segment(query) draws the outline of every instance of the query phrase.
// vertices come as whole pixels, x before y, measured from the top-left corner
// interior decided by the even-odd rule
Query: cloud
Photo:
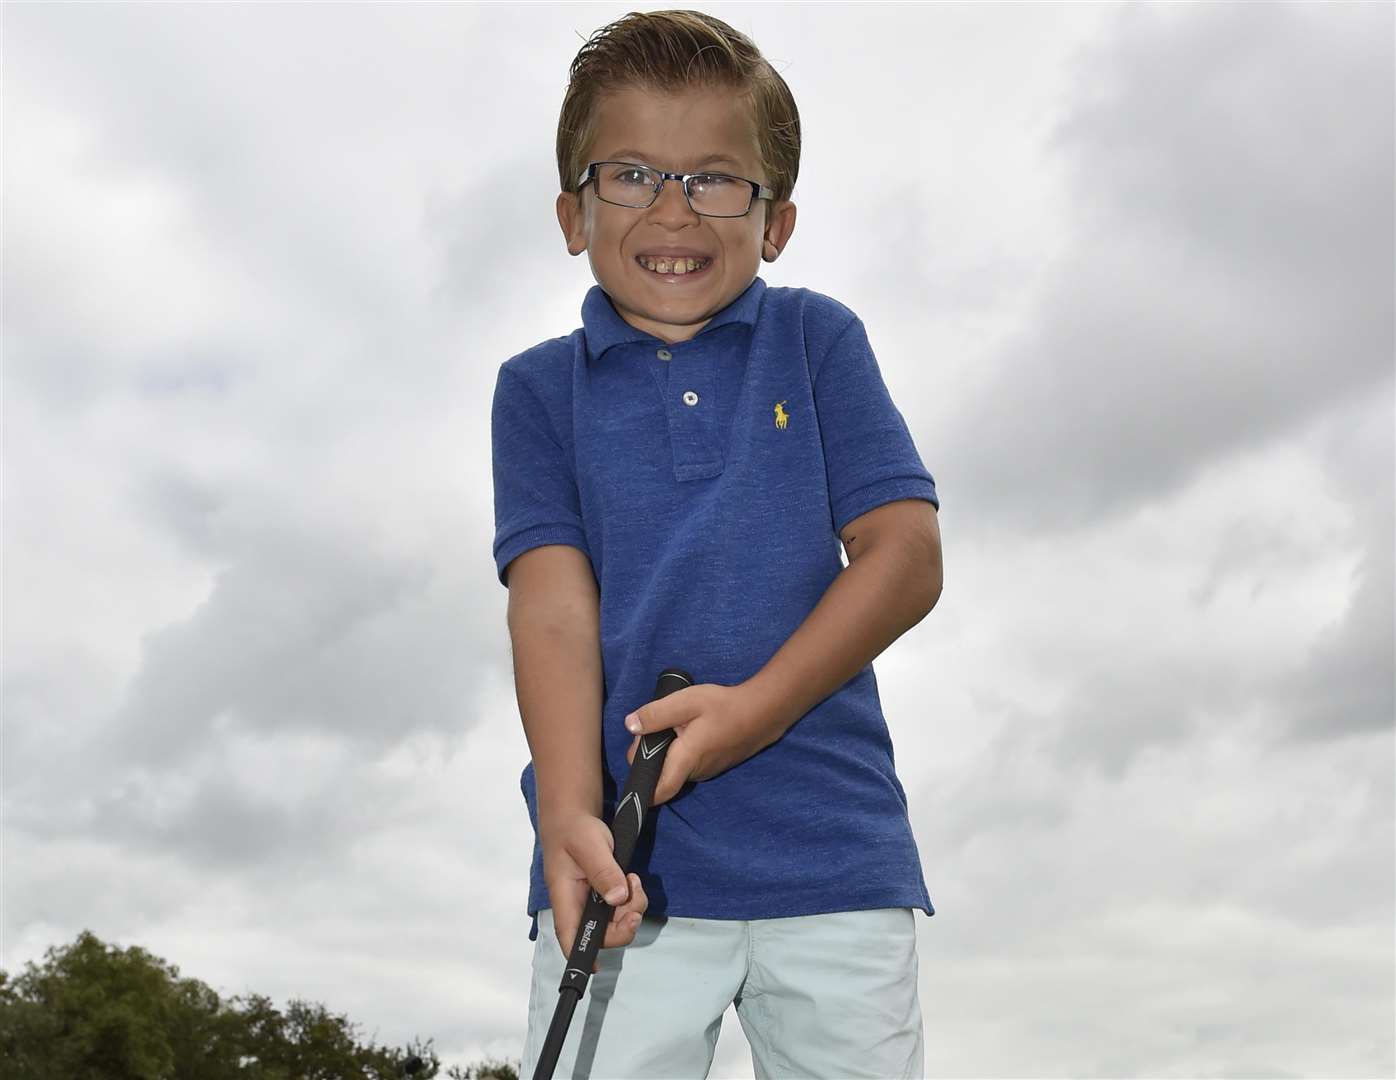
[[[115,722],[120,741],[138,740],[141,760],[179,759],[224,719],[250,730],[306,730],[338,735],[367,748],[381,748],[422,729],[463,732],[475,722],[471,709],[476,666],[499,652],[469,617],[471,590],[433,561],[386,553],[375,545],[369,504],[319,516],[310,509],[312,498],[286,504],[245,492],[246,529],[206,601],[186,619],[148,635],[144,663]]]
[[[973,495],[978,527],[1071,531],[1177,492],[1217,460],[1288,435],[1357,393],[1374,392],[1391,376],[1393,296],[1391,175],[1392,79],[1380,8],[1332,8],[1207,6],[1182,19],[1155,7],[1134,5],[1116,12],[1100,42],[1075,61],[1077,101],[1047,143],[1070,177],[1072,236],[1036,297],[1035,310],[951,417],[938,440],[955,451],[952,484]]]
[[[1396,494],[1391,483],[1374,478],[1389,477],[1396,458],[1396,423],[1393,418],[1396,384],[1389,380],[1370,397],[1357,400],[1347,409],[1334,411],[1322,424],[1324,480],[1351,508],[1360,553],[1351,582],[1348,604],[1340,619],[1320,629],[1304,665],[1287,673],[1273,688],[1283,707],[1280,727],[1283,737],[1303,742],[1351,736],[1375,736],[1391,730],[1396,714],[1396,579],[1391,547],[1396,533]],[[1295,514],[1306,513],[1307,499],[1296,498]]]

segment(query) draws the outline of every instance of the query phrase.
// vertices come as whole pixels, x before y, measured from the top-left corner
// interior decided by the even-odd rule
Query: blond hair
[[[798,174],[801,140],[798,110],[788,86],[750,39],[715,17],[696,11],[676,10],[643,13],[635,11],[593,33],[571,63],[569,83],[560,112],[556,146],[561,191],[575,193],[595,134],[597,101],[608,91],[634,87],[663,93],[677,88],[724,87],[747,101],[767,181],[777,202],[790,198]]]

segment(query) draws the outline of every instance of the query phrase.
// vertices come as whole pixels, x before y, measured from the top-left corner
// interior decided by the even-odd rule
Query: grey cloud
[[[1080,209],[1081,220],[1105,229],[1156,224],[1190,242],[1201,255],[1261,271],[1299,272],[1328,297],[1356,284],[1369,304],[1383,297],[1376,285],[1391,269],[1383,254],[1381,225],[1393,219],[1389,185],[1393,74],[1389,62],[1390,13],[1371,5],[1207,6],[1183,20],[1147,4],[1119,8],[1108,32],[1109,49],[1087,50],[1075,61],[1078,101],[1049,144],[1066,163],[1077,188],[1091,197]]]
[[[207,557],[221,557],[224,553],[220,547],[216,517],[227,504],[227,495],[215,484],[204,480],[184,469],[168,467],[150,473],[134,485],[132,501],[150,520],[175,539],[191,554]]]
[[[159,853],[139,852],[66,836],[58,837],[33,833],[7,818],[5,842],[5,921],[7,949],[15,949],[16,939],[35,928],[89,928],[105,939],[128,934],[133,911],[155,924],[178,920],[187,908],[190,892],[208,884],[193,881],[179,861]],[[45,947],[65,943],[55,937],[43,942]],[[9,869],[23,867],[23,874]]]
[[[1351,588],[1350,604],[1337,623],[1323,629],[1304,669],[1286,676],[1273,690],[1282,704],[1281,737],[1304,741],[1390,732],[1396,720],[1396,559],[1393,555],[1396,532],[1396,383],[1389,378],[1370,398],[1362,397],[1325,419],[1322,461],[1328,485],[1342,496],[1353,516],[1352,525],[1361,553]],[[1296,498],[1296,513],[1304,513],[1304,501]]]
[[[491,170],[462,186],[460,190],[427,205],[423,230],[440,263],[440,277],[433,290],[432,302],[440,308],[458,310],[473,322],[472,331],[477,335],[497,334],[527,311],[537,296],[568,295],[573,291],[566,282],[575,275],[553,209],[558,194],[555,174],[541,172],[535,156],[501,154]],[[572,329],[519,327],[514,333],[529,345]],[[533,290],[521,291],[516,285],[521,278],[532,282]],[[508,357],[490,358],[495,368]],[[539,252],[555,254],[540,259]]]
[[[1036,718],[1029,725],[1068,776],[1093,769],[1118,782],[1147,750],[1183,746],[1218,723],[1241,724],[1248,714],[1265,718],[1254,734],[1258,746],[1371,736],[1391,729],[1396,713],[1396,648],[1393,644],[1393,624],[1396,620],[1396,586],[1393,582],[1392,536],[1396,531],[1391,475],[1396,439],[1390,394],[1356,402],[1323,418],[1322,466],[1353,515],[1351,528],[1340,533],[1343,543],[1360,553],[1348,607],[1334,624],[1319,631],[1306,663],[1293,668],[1236,669],[1234,659],[1199,651],[1164,661],[1150,643],[1143,610],[1137,648],[1115,650],[1104,656],[1082,658],[1068,699],[1049,715]],[[1274,573],[1282,576],[1287,566],[1299,570],[1298,559],[1326,559],[1330,552],[1303,549],[1284,537],[1261,547],[1273,553]],[[1240,553],[1225,554],[1222,561],[1236,564],[1256,542],[1246,539]],[[1196,608],[1209,602],[1206,587],[1190,601]],[[1295,497],[1294,515],[1304,514],[1304,499]]]
[[[419,341],[424,337],[421,304],[432,268],[416,261],[440,241],[436,229],[480,229],[487,239],[509,201],[484,191],[449,222],[421,207],[455,199],[439,192],[474,187],[476,141],[509,120],[491,112],[453,142],[440,135],[461,122],[457,103],[471,100],[503,59],[477,50],[478,63],[460,63],[459,44],[447,47],[476,17],[468,8],[445,7],[411,16],[367,5],[331,12],[286,6],[245,12],[237,6],[143,8],[129,6],[15,13],[8,25],[25,39],[6,73],[28,92],[14,105],[7,99],[7,148],[26,148],[48,114],[24,108],[37,100],[78,122],[83,132],[81,175],[95,187],[161,193],[165,270],[174,276],[181,258],[200,260],[194,280],[225,292],[208,300],[223,323],[189,346],[193,352],[247,336],[265,387],[283,367],[319,363],[348,334],[364,341],[364,355],[355,359],[355,386],[401,382],[402,362],[385,363],[393,352],[409,359],[418,390],[458,368],[460,356]],[[75,393],[93,397],[121,385],[122,375],[149,392],[201,380],[208,386],[226,385],[252,362],[223,356],[201,373],[186,357],[121,356],[98,334],[84,341],[85,326],[53,318],[50,289],[25,289],[33,274],[14,275],[15,299],[6,321],[30,347],[21,352],[21,373],[60,404]],[[479,287],[500,280],[499,256],[518,248],[517,233],[511,243],[473,244]],[[159,308],[188,283],[177,279],[148,294],[152,326]],[[410,65],[381,64],[384,41],[414,58]],[[430,192],[414,189],[421,174],[446,178]],[[141,254],[113,251],[94,256],[104,263]],[[508,174],[481,172],[485,184],[506,184]],[[514,216],[537,218],[532,207],[519,207]],[[69,251],[64,257],[94,259],[93,252]],[[77,295],[70,307],[93,306]]]
[[[1356,575],[1352,602],[1340,624],[1325,631],[1312,651],[1307,667],[1287,678],[1276,688],[1284,734],[1303,741],[1352,735],[1370,735],[1389,730],[1396,715],[1396,688],[1392,687],[1396,663],[1393,659],[1393,580],[1389,551],[1384,558],[1378,540],[1364,555]]]
[[[1396,706],[1392,696],[1396,653],[1393,649],[1392,496],[1389,483],[1372,483],[1390,470],[1392,456],[1392,410],[1380,401],[1331,414],[1324,422],[1334,432],[1321,459],[1336,491],[1354,511],[1351,524],[1328,531],[1337,543],[1360,554],[1349,605],[1330,626],[1313,631],[1316,642],[1305,663],[1289,666],[1279,663],[1237,666],[1235,654],[1199,648],[1180,651],[1163,647],[1152,630],[1146,593],[1119,601],[1137,605],[1137,628],[1116,648],[1062,653],[1071,658],[1059,675],[1068,690],[1061,704],[1032,712],[982,687],[975,690],[973,715],[1005,723],[1003,733],[985,756],[973,789],[963,793],[964,829],[947,833],[952,844],[999,829],[1060,821],[1076,785],[1096,775],[1116,784],[1132,780],[1135,767],[1149,751],[1184,753],[1222,728],[1254,742],[1258,754],[1283,744],[1375,736],[1390,731]],[[1281,553],[1255,570],[1285,588],[1284,574],[1306,570],[1303,560],[1330,561],[1334,553],[1287,539],[1265,548]],[[1026,753],[1051,764],[1055,779],[1046,788],[1021,774],[1000,775]],[[1165,598],[1169,612],[1184,615],[1211,602],[1207,594]],[[1090,617],[1091,608],[1116,602],[1104,593],[1061,611],[1065,621]],[[1303,498],[1294,499],[1295,518],[1305,513]]]
[[[294,846],[298,830],[314,831],[318,840],[324,839],[322,830],[335,824],[324,805],[310,804],[295,811],[275,805],[264,792],[252,799],[225,775],[215,774],[203,777],[189,798],[173,798],[158,785],[131,776],[93,799],[91,834],[130,850],[151,846],[164,849],[194,863],[224,862],[235,865],[266,860]],[[316,843],[317,857],[324,858],[332,845]],[[315,818],[313,830],[307,817]]]
[[[92,797],[86,835],[128,851],[177,856],[189,868],[246,871],[256,866],[264,872],[296,862],[312,863],[320,873],[344,860],[350,840],[374,824],[368,788],[358,770],[348,770],[333,790],[266,790],[266,779],[232,776],[215,766],[203,770],[192,784],[174,773],[150,775],[131,774]]]
[[[1120,964],[1123,949],[1188,966],[1204,961],[1196,939],[1209,936],[1208,917],[1226,912],[1248,935],[1223,947],[1233,965],[1260,951],[1273,926],[1334,932],[1338,940],[1359,925],[1390,934],[1391,883],[1390,740],[1345,743],[1326,749],[1322,758],[1291,746],[1261,746],[1243,736],[1217,731],[1197,732],[1188,752],[1157,754],[1123,785],[1080,773],[1064,778],[1053,749],[1056,730],[1028,709],[1012,708],[1001,733],[964,777],[948,777],[917,825],[932,896],[957,929],[940,947],[975,964],[981,957],[1030,951],[1046,937],[1087,964]],[[1342,993],[1354,999],[1376,1001],[1383,967],[1374,957],[1370,967],[1345,971]],[[1107,927],[1114,920],[1157,923],[1147,935]],[[1317,943],[1300,964],[1331,965],[1332,957]],[[1201,925],[1177,916],[1190,910]]]
[[[1138,5],[1121,11],[1106,48],[1082,56],[1074,102],[1051,143],[1074,177],[1076,235],[1039,296],[1037,324],[1023,329],[996,360],[995,373],[951,420],[942,444],[963,449],[943,465],[963,490],[975,492],[976,527],[1070,530],[1179,489],[1205,464],[1287,433],[1362,388],[1375,388],[1390,372],[1393,303],[1391,70],[1379,32],[1390,13],[1349,7],[1333,18],[1299,6],[1213,5],[1175,19]]]
[[[4,728],[3,783],[6,823],[49,822],[59,829],[79,823],[78,791],[68,786],[75,776],[88,777],[101,774],[103,763],[91,760],[88,747],[106,719],[112,702],[119,695],[123,681],[120,673],[102,658],[77,645],[69,644],[27,662],[8,659],[3,682]]]
[[[1120,11],[1105,49],[1081,57],[1075,104],[1052,143],[1070,162],[1076,190],[1091,197],[1078,213],[1074,244],[1043,290],[1037,324],[1023,329],[999,358],[996,373],[938,437],[954,456],[939,459],[948,478],[969,494],[960,530],[1055,530],[1067,536],[1175,492],[1231,455],[1297,436],[1319,422],[1363,433],[1340,451],[1335,437],[1324,465],[1355,516],[1351,543],[1364,553],[1351,609],[1323,635],[1304,669],[1263,676],[1234,671],[1202,653],[1167,671],[1128,651],[1083,665],[1074,694],[1044,726],[1063,769],[1095,767],[1120,780],[1147,747],[1182,745],[1210,718],[1261,706],[1273,738],[1329,738],[1389,728],[1393,717],[1391,446],[1393,99],[1389,48],[1381,34],[1391,12],[1347,7],[1329,17],[1301,7],[1206,7],[1179,19],[1139,5]],[[1262,566],[1277,574],[1326,553],[1302,549],[1289,536],[1247,534],[1244,507],[1237,507],[1238,529],[1204,575],[1191,600],[1205,605],[1231,567]],[[1304,513],[1304,492],[1295,491],[1295,514]]]
[[[442,577],[439,567],[374,550],[371,527],[298,518],[294,507],[254,506],[253,519],[204,603],[185,620],[157,630],[145,639],[143,663],[107,736],[108,752],[145,761],[176,761],[207,737],[214,722],[226,717],[251,730],[315,730],[342,736],[367,747],[383,747],[422,729],[464,733],[478,720],[472,713],[485,665],[498,662],[499,642],[486,625],[470,617],[477,605],[471,587]],[[169,490],[191,507],[185,533],[196,538],[209,496]]]

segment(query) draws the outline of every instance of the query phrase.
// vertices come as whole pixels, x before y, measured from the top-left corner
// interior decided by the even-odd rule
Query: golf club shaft
[[[583,995],[614,908],[591,888],[559,989],[560,998],[533,1075],[533,1080],[551,1080],[576,1005]],[[624,790],[617,804],[611,825],[614,842],[614,857],[623,872],[628,873],[630,860],[651,805],[668,746],[675,736],[672,729],[643,734],[636,750]],[[652,701],[693,684],[692,677],[682,669],[667,668],[659,677]]]

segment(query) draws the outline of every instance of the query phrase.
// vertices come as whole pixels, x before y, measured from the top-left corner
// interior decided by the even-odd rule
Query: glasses
[[[578,192],[587,182],[594,182],[597,196],[602,201],[629,208],[647,208],[657,200],[665,182],[672,179],[681,182],[689,207],[698,215],[714,217],[743,217],[749,212],[755,199],[774,199],[774,191],[754,181],[721,173],[677,174],[627,162],[592,162],[577,181]]]

